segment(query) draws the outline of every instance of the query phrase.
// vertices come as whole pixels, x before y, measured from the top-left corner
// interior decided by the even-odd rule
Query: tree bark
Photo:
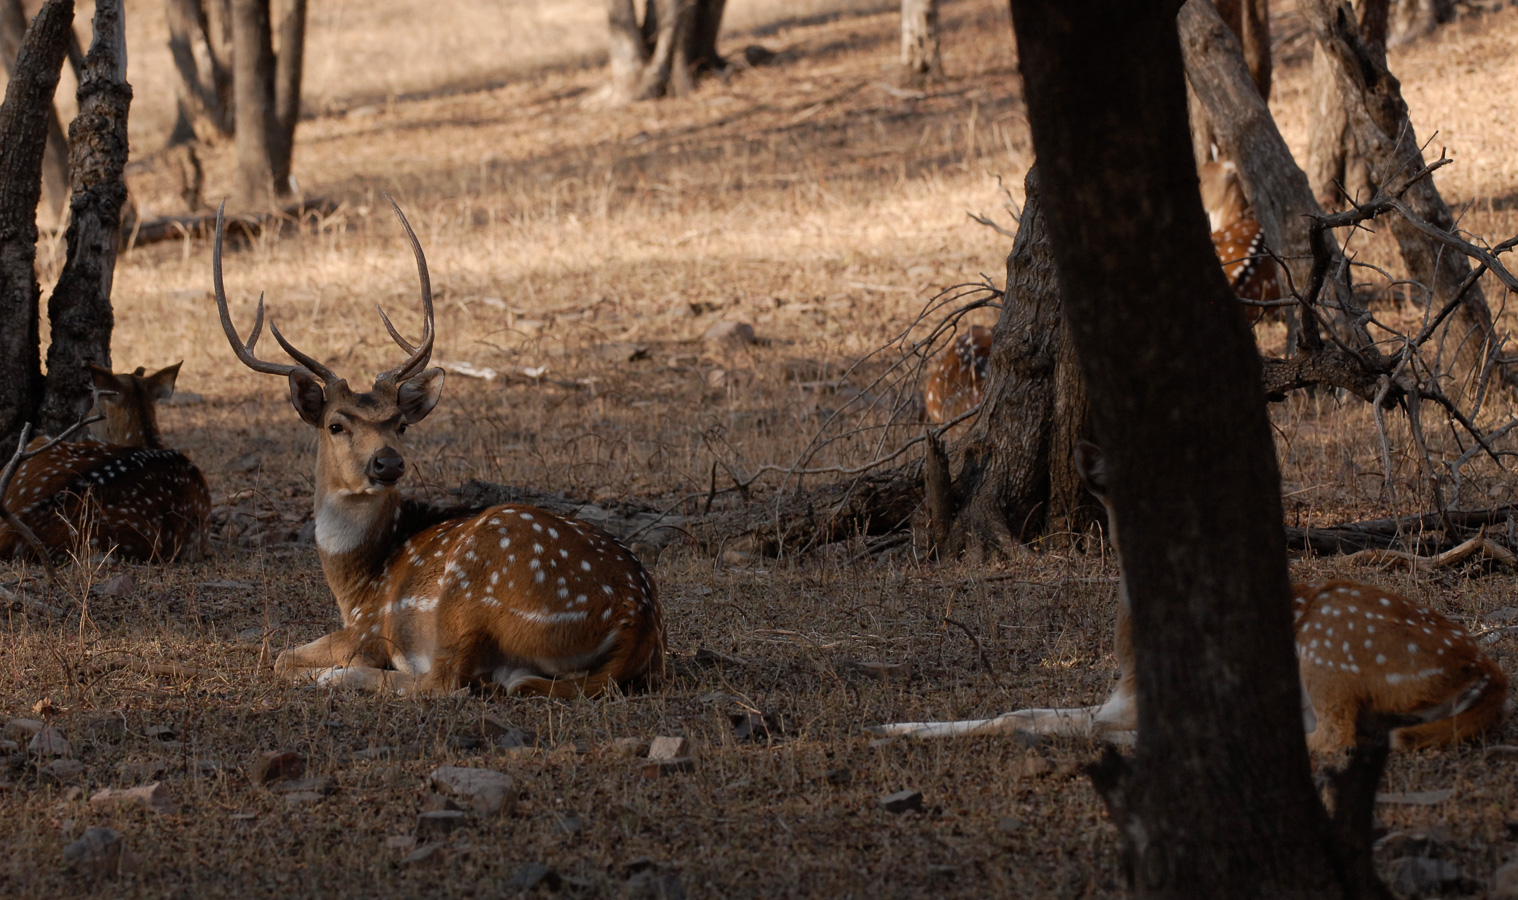
[[[1239,42],[1249,71],[1250,78],[1262,99],[1268,102],[1271,90],[1273,67],[1271,52],[1269,22],[1269,0],[1216,0],[1215,6],[1220,17]],[[1188,89],[1188,103],[1194,151],[1198,166],[1213,159],[1212,149],[1217,142],[1211,126],[1206,107],[1200,103],[1192,90]]]
[[[287,0],[288,5],[280,21],[280,52],[276,58],[273,44],[271,0],[232,0],[232,18],[235,125],[239,180],[239,197],[246,206],[266,206],[291,193],[291,156],[295,130],[298,123],[306,9],[306,0]]]
[[[1319,204],[1326,210],[1344,209],[1345,197],[1363,203],[1373,195],[1376,187],[1370,180],[1365,160],[1350,129],[1336,73],[1322,46],[1314,43],[1310,90],[1309,143],[1307,169],[1309,180]],[[1385,48],[1389,0],[1359,0],[1356,4],[1362,32],[1367,42]]]
[[[693,74],[698,76],[708,72],[725,70],[727,66],[725,59],[718,52],[717,46],[726,0],[706,0],[694,6],[694,16],[687,34],[685,57]]]
[[[916,79],[941,74],[942,70],[939,31],[939,0],[901,0],[901,64],[907,76]]]
[[[621,104],[667,96],[682,96],[694,90],[697,76],[705,71],[724,68],[724,62],[715,48],[726,0],[647,0],[644,18],[639,22],[634,0],[606,0],[610,35],[609,78],[604,97],[612,103]]]
[[[208,141],[229,137],[234,133],[233,74],[231,69],[230,6],[228,0],[164,0],[169,33],[169,48],[179,77],[176,83],[177,119],[169,141],[171,146],[195,140]]]
[[[34,419],[42,390],[39,344],[39,287],[34,270],[37,238],[36,215],[49,118],[55,116],[53,100],[72,28],[73,0],[47,0],[25,33],[0,111],[0,443],[12,447],[23,426]]]
[[[294,192],[291,182],[293,142],[301,111],[300,98],[303,75],[303,61],[307,6],[307,0],[283,0],[284,7],[278,32],[279,40],[274,89],[273,133],[270,138],[271,172],[278,194],[283,195]]]
[[[68,200],[69,179],[68,160],[69,148],[54,105],[49,116],[46,148],[43,161],[42,180],[43,195],[53,215],[59,219]],[[27,25],[27,21],[21,0],[0,0],[0,57],[8,77],[14,76],[13,69]]]
[[[1425,161],[1397,79],[1387,70],[1384,49],[1364,40],[1352,10],[1336,0],[1298,0],[1304,16],[1336,72],[1342,99],[1356,144],[1364,154],[1372,181],[1383,185],[1404,180],[1423,168]],[[1482,371],[1489,356],[1500,351],[1501,343],[1479,282],[1470,286],[1458,299],[1460,303],[1438,336],[1440,368],[1462,379],[1472,379]],[[1400,216],[1390,216],[1388,223],[1412,279],[1429,288],[1435,310],[1453,300],[1471,271],[1470,260],[1462,254],[1451,252]],[[1402,197],[1410,209],[1423,220],[1446,232],[1454,230],[1454,218],[1430,175],[1415,182]],[[1502,370],[1504,382],[1512,387],[1518,380],[1505,366]]]
[[[1133,861],[1134,891],[1142,897],[1343,896],[1330,858],[1331,826],[1312,784],[1298,706],[1299,690],[1290,620],[1279,477],[1252,336],[1216,262],[1191,163],[1184,79],[1173,4],[1144,5],[1115,0],[1070,5],[1011,0],[1034,146],[1042,173],[1047,223],[1069,326],[1085,377],[1094,429],[1105,443],[1111,478],[1109,504],[1122,529],[1137,664],[1139,728],[1132,764],[1113,763],[1096,778]]]
[[[123,174],[128,157],[128,115],[133,91],[126,81],[126,48],[122,0],[98,0],[93,21],[94,36],[78,90],[79,112],[70,129],[72,183],[71,215],[67,233],[67,261],[48,303],[51,332],[44,397],[40,412],[40,430],[57,435],[84,416],[92,399],[92,382],[88,363],[110,368],[113,319],[111,296],[114,267],[120,240],[122,208],[128,196]]]

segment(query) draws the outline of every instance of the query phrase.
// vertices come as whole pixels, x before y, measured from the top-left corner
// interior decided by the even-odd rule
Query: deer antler
[[[399,366],[380,375],[379,379],[388,379],[398,383],[409,378],[425,367],[430,360],[435,335],[434,324],[434,310],[429,276],[424,253],[418,239],[398,205],[389,194],[385,195],[405,232],[416,259],[424,314],[424,330],[419,345],[413,346],[395,328],[382,307],[377,307],[385,327],[392,338],[410,357]]]
[[[280,333],[271,320],[268,329],[279,344],[299,365],[279,364],[258,359],[253,352],[262,330],[265,315],[262,292],[260,296],[254,326],[247,342],[243,343],[230,317],[223,284],[222,257],[225,199],[218,208],[213,255],[213,276],[215,295],[222,327],[238,359],[251,369],[261,373],[288,376],[298,370],[303,369],[321,378],[328,384],[341,380],[334,372],[290,344]]]

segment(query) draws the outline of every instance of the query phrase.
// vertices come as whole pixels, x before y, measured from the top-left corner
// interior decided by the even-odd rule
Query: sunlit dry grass
[[[423,702],[304,690],[271,677],[273,654],[329,630],[337,620],[312,547],[289,540],[310,517],[313,440],[288,407],[284,383],[243,370],[231,357],[210,303],[210,247],[198,240],[130,250],[116,268],[117,366],[184,364],[181,402],[164,410],[164,430],[204,469],[218,508],[214,559],[171,568],[87,565],[70,577],[78,615],[62,623],[14,615],[0,634],[0,717],[22,716],[44,695],[66,710],[58,721],[87,770],[71,783],[51,785],[20,764],[1,774],[3,881],[29,895],[495,895],[524,863],[549,864],[590,895],[636,895],[629,865],[677,875],[690,896],[1113,895],[1115,836],[1083,778],[1020,776],[1027,751],[1013,741],[871,745],[861,726],[891,720],[987,715],[1022,706],[1098,702],[1110,686],[1114,568],[1100,556],[1039,551],[995,566],[921,565],[904,552],[877,558],[853,543],[799,560],[737,566],[672,549],[653,568],[668,610],[674,677],[656,692],[598,701],[558,702],[478,696]],[[982,0],[945,3],[947,78],[917,97],[890,90],[897,44],[891,4],[782,0],[733,5],[724,50],[761,42],[780,56],[687,99],[606,111],[584,103],[600,82],[601,24],[594,4],[314,3],[306,106],[294,169],[306,194],[339,201],[336,213],[230,245],[225,264],[234,317],[246,330],[261,290],[286,335],[357,382],[397,361],[373,308],[379,302],[413,335],[419,324],[412,258],[379,192],[394,194],[426,246],[438,307],[438,359],[497,369],[490,383],[451,375],[442,405],[411,437],[416,483],[435,495],[474,477],[591,497],[673,501],[767,465],[793,465],[827,420],[833,437],[882,424],[886,412],[849,413],[857,390],[900,400],[871,381],[888,368],[890,353],[841,374],[906,330],[939,289],[1002,276],[1009,241],[964,216],[990,212],[1009,225],[1001,184],[1018,199],[1031,154],[1004,5]],[[1439,130],[1458,162],[1439,176],[1472,232],[1500,239],[1518,230],[1518,178],[1500,117],[1513,107],[1507,56],[1518,22],[1511,11],[1393,53],[1421,130]],[[1394,471],[1388,488],[1367,407],[1323,393],[1274,407],[1289,522],[1315,525],[1425,509],[1429,496],[1400,415],[1389,417]],[[1518,798],[1505,765],[1478,746],[1396,759],[1390,789],[1456,788],[1450,804],[1381,809],[1391,828],[1443,829],[1446,854],[1481,878],[1511,853]],[[401,867],[427,772],[446,762],[496,767],[516,777],[523,796],[512,817],[471,820],[442,868]],[[185,212],[171,164],[156,152],[173,117],[159,6],[133,7],[133,195],[144,215]],[[1411,575],[1355,570],[1329,559],[1296,563],[1300,577],[1340,574],[1385,583],[1470,624],[1512,603],[1512,575],[1471,568]],[[293,748],[338,786],[334,796],[296,807],[245,780],[254,753]],[[121,882],[95,886],[62,869],[61,847],[94,823],[123,832],[138,864]],[[683,733],[697,748],[695,772],[646,782],[612,741]],[[182,807],[173,817],[90,810],[89,792],[164,778]],[[1275,110],[1295,150],[1305,144],[1305,63],[1280,68]],[[916,430],[862,431],[826,444],[811,465],[858,464]],[[487,711],[541,737],[539,751],[469,748]],[[772,745],[737,742],[729,713],[783,715],[787,732]],[[1510,478],[1478,460],[1462,503],[1510,502]],[[724,319],[751,323],[763,342],[754,348],[712,345],[701,336]],[[209,200],[231,186],[231,147],[203,148]],[[888,815],[874,800],[907,787],[925,792],[925,814]],[[1068,770],[1094,747],[1065,741],[1034,751]],[[1395,268],[1395,251],[1382,236],[1355,239],[1364,259]],[[130,595],[90,597],[89,587],[127,570],[138,580]],[[177,662],[201,674],[180,679],[143,675],[129,663]],[[850,662],[906,663],[903,678],[875,681]],[[693,659],[700,647],[741,659],[704,668]],[[1510,672],[1517,662],[1510,636],[1490,646]],[[1435,448],[1448,453],[1458,438],[1428,422]],[[1482,417],[1491,426],[1513,413],[1501,398]],[[754,485],[758,501],[782,488],[774,477]],[[1470,92],[1459,66],[1474,66],[1483,89]],[[1377,309],[1410,322],[1417,309]],[[1511,723],[1490,742],[1518,739]]]

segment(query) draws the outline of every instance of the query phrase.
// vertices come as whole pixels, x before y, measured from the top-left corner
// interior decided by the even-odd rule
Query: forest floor
[[[185,362],[177,399],[161,415],[169,440],[203,468],[217,507],[211,560],[165,567],[86,561],[67,568],[66,619],[10,612],[0,627],[0,721],[25,716],[46,697],[80,767],[58,780],[17,758],[0,773],[0,881],[14,897],[498,896],[532,863],[550,868],[581,896],[1108,897],[1121,893],[1115,832],[1079,766],[1097,755],[1094,741],[978,739],[939,743],[873,740],[865,725],[1100,702],[1112,686],[1115,569],[1107,556],[1039,547],[997,564],[932,563],[850,542],[782,561],[702,556],[675,544],[650,566],[666,607],[673,675],[656,690],[597,700],[552,701],[477,694],[424,701],[310,689],[273,678],[274,655],[336,627],[337,615],[312,546],[298,537],[310,517],[314,440],[289,407],[285,384],[242,369],[222,338],[210,297],[210,242],[185,239],[124,251],[114,284],[116,369]],[[930,305],[944,288],[1002,281],[1010,239],[967,218],[983,212],[1009,228],[1032,155],[1005,3],[946,0],[943,13],[946,78],[918,91],[895,87],[896,5],[779,0],[734,6],[722,50],[762,44],[775,58],[680,99],[609,110],[596,104],[603,28],[595,4],[387,0],[314,4],[295,169],[303,194],[336,202],[335,210],[229,246],[225,265],[234,318],[246,330],[260,291],[285,335],[357,382],[398,361],[373,308],[380,302],[408,334],[418,331],[415,267],[379,192],[395,196],[425,245],[438,304],[436,360],[495,370],[492,381],[451,373],[440,408],[412,433],[410,487],[435,497],[473,477],[601,501],[624,497],[665,505],[718,488],[716,507],[762,502],[830,476],[760,478],[746,496],[730,486],[762,466],[827,468],[879,458],[920,430],[911,411],[920,341],[956,307]],[[1517,233],[1518,7],[1452,24],[1390,54],[1420,132],[1456,159],[1436,177],[1469,231],[1496,241]],[[1376,812],[1394,838],[1377,857],[1390,878],[1413,846],[1458,866],[1471,892],[1518,854],[1518,780],[1512,776],[1518,719],[1461,748],[1396,756],[1384,790],[1404,796]],[[1289,521],[1317,525],[1424,510],[1427,501],[1404,423],[1390,416],[1390,481],[1367,405],[1319,393],[1273,406]],[[186,213],[175,155],[160,151],[172,119],[172,82],[159,7],[132,8],[133,196],[143,217]],[[1478,631],[1513,612],[1518,576],[1482,563],[1416,574],[1360,569],[1333,558],[1292,560],[1293,576],[1361,578],[1405,593]],[[428,772],[447,764],[505,771],[520,793],[509,815],[471,815],[428,860],[407,862]],[[1278,14],[1275,113],[1295,153],[1305,154],[1310,47],[1298,20]],[[94,824],[122,833],[133,862],[117,881],[91,882],[63,865],[63,848]],[[274,750],[298,752],[330,791],[288,796],[249,783],[256,756]],[[646,779],[628,746],[675,734],[691,741],[694,770]],[[159,780],[177,811],[91,808],[92,793]],[[1463,504],[1514,502],[1512,478],[1479,460],[1466,468]],[[200,147],[209,204],[231,189],[232,148]],[[751,323],[760,343],[744,347],[702,339],[722,321]],[[1360,258],[1399,271],[1387,237],[1356,236]],[[921,810],[892,814],[877,801],[903,789],[922,792]],[[35,592],[36,569],[4,563],[0,584]],[[1518,640],[1510,634],[1486,645],[1509,672],[1518,672]],[[44,291],[56,280],[62,241],[44,241]],[[1514,413],[1511,398],[1493,397],[1481,417],[1491,427]],[[503,747],[499,723],[537,736],[534,747]],[[1459,455],[1451,433],[1430,435],[1442,459]],[[734,726],[768,714],[769,738]],[[1279,326],[1261,326],[1262,345],[1280,344]]]

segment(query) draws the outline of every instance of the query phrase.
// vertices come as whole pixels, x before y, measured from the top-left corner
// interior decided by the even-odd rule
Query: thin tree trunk
[[[1397,79],[1387,70],[1384,49],[1365,41],[1349,8],[1335,0],[1298,0],[1304,16],[1335,71],[1351,132],[1367,163],[1373,181],[1384,185],[1404,179],[1423,168],[1424,157]],[[1489,355],[1500,350],[1489,307],[1479,284],[1474,284],[1459,299],[1459,305],[1439,335],[1439,364],[1460,379],[1472,379],[1483,370]],[[1430,289],[1435,310],[1453,299],[1472,269],[1468,257],[1451,251],[1424,235],[1401,216],[1391,216],[1386,225],[1396,239],[1410,276]],[[1425,221],[1447,232],[1454,228],[1454,218],[1430,175],[1414,183],[1402,197],[1412,211]],[[1503,369],[1504,381],[1514,385],[1514,376]]]
[[[1359,149],[1349,125],[1336,73],[1323,48],[1314,42],[1310,90],[1309,143],[1307,169],[1310,183],[1320,205],[1326,210],[1344,209],[1346,197],[1359,203],[1370,199],[1376,188],[1370,179],[1364,156]],[[1356,4],[1362,32],[1367,42],[1385,48],[1389,0],[1359,0]]]
[[[284,0],[285,8],[280,22],[278,51],[275,75],[274,94],[273,134],[270,139],[271,171],[277,194],[282,196],[293,192],[293,185],[290,180],[294,139],[301,111],[300,100],[307,7],[307,0]]]
[[[940,74],[942,70],[939,29],[939,0],[901,0],[901,64],[908,77],[920,77]]]
[[[232,0],[233,57],[236,148],[239,198],[244,206],[253,207],[267,206],[273,201],[277,187],[274,180],[273,157],[275,60],[273,50],[268,0]]]
[[[49,118],[55,116],[53,101],[70,35],[73,15],[73,0],[48,0],[25,32],[0,111],[0,447],[12,446],[25,423],[33,421],[42,393],[39,342],[39,287],[34,270],[37,238],[36,215]]]
[[[1123,532],[1138,677],[1138,740],[1134,761],[1102,769],[1098,784],[1135,863],[1135,893],[1144,897],[1342,896],[1329,854],[1330,824],[1313,787],[1298,706],[1299,691],[1290,621],[1279,476],[1253,339],[1217,265],[1191,167],[1183,71],[1173,6],[1134,4],[1121,0],[1071,5],[1012,0],[1014,27],[1065,313],[1085,377],[1095,430],[1106,446],[1111,478],[1110,504]]]
[[[723,70],[727,67],[725,59],[719,53],[717,47],[726,0],[700,0],[694,6],[694,17],[687,35],[685,55],[694,75]]]
[[[49,119],[46,150],[44,156],[42,175],[43,196],[55,218],[60,218],[68,200],[69,178],[68,161],[69,151],[67,142],[54,105]],[[27,23],[21,0],[0,0],[0,57],[8,77],[13,76],[13,69]]]
[[[229,64],[230,46],[222,32],[227,24],[226,0],[210,0],[209,12],[205,0],[164,0],[169,34],[169,48],[179,77],[176,83],[177,119],[169,141],[170,146],[195,140],[207,141],[231,136],[234,131],[233,98],[233,75]]]
[[[90,405],[92,380],[87,364],[111,367],[110,343],[113,324],[111,290],[121,228],[121,212],[127,196],[123,173],[128,157],[128,114],[133,91],[126,81],[126,48],[122,0],[97,0],[93,39],[78,91],[79,113],[71,126],[72,170],[77,174],[72,188],[71,215],[66,235],[68,258],[48,304],[51,333],[44,398],[40,415],[41,430],[58,435],[84,415]]]

